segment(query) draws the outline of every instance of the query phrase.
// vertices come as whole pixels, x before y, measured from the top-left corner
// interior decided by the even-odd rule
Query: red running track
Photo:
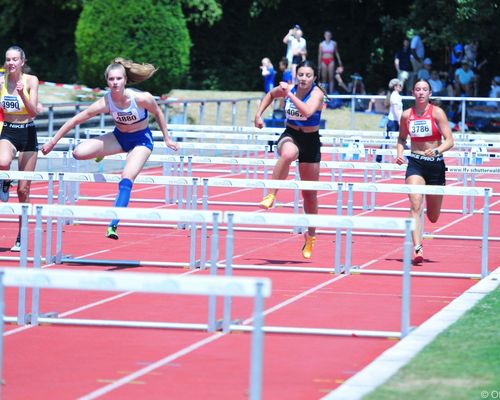
[[[209,334],[204,332],[125,328],[58,326],[19,327],[8,324],[5,339],[3,399],[64,399],[87,398],[124,399],[246,399],[248,386],[250,335],[245,333]],[[280,326],[400,331],[401,277],[282,271],[246,270],[235,269],[236,276],[265,276],[272,279],[273,295],[265,303],[265,325]],[[397,341],[392,339],[281,334],[266,334],[263,377],[263,399],[318,399],[358,372]],[[206,323],[207,299],[198,297],[149,295],[136,293],[111,293],[44,290],[41,295],[42,311],[56,311],[62,317]],[[65,226],[64,253],[83,258],[171,261],[188,262],[189,232],[179,229],[126,226],[119,227],[120,240],[112,241],[104,238],[105,226],[83,225]],[[234,263],[270,266],[333,267],[335,237],[331,234],[320,234],[311,260],[301,259],[302,237],[289,233],[266,232],[262,231],[235,231]],[[412,277],[411,325],[418,326],[476,283],[470,279]],[[425,264],[415,270],[480,273],[480,241],[452,239],[425,240]],[[354,235],[353,263],[360,268],[381,269],[401,269],[402,238]],[[482,218],[480,214],[443,213],[439,221],[432,225],[426,222],[426,231],[449,235],[481,235]],[[207,274],[199,270],[192,271],[169,267],[133,267],[65,264],[64,269],[113,270],[191,274]],[[258,202],[262,196],[261,190],[227,189],[210,189],[210,200]],[[113,199],[117,187],[107,184],[81,184],[81,194]],[[17,229],[16,222],[2,222],[0,251],[7,256]],[[377,205],[407,208],[409,204],[405,195],[377,194]],[[163,187],[135,185],[132,198],[163,198]],[[233,316],[248,324],[252,307],[251,301],[234,299]],[[489,270],[500,265],[500,244],[492,240],[489,244]],[[7,289],[7,315],[16,315],[17,290]],[[490,215],[490,237],[500,237],[499,215]],[[407,211],[366,211],[356,210],[356,214],[406,216]],[[461,209],[462,198],[446,197],[443,209]],[[337,195],[321,193],[320,203],[334,205]],[[278,199],[281,205],[293,200],[291,193],[280,191]],[[175,207],[159,203],[130,203],[135,207]],[[46,184],[33,184],[33,194],[46,193]],[[500,200],[492,198],[491,211],[500,212]],[[242,209],[242,206],[214,205],[210,209]],[[225,232],[221,232],[220,260],[224,257]],[[478,183],[499,192],[500,184]],[[81,204],[108,205],[101,201],[80,201]],[[279,206],[273,212],[291,212],[290,208]],[[332,209],[321,209],[321,213],[335,213]],[[159,175],[159,170],[151,169],[147,173]],[[11,262],[2,262],[2,266],[16,266]],[[385,182],[402,182],[396,177]],[[228,172],[229,177],[243,177]],[[356,194],[356,205],[362,199]],[[476,208],[483,206],[476,199]]]

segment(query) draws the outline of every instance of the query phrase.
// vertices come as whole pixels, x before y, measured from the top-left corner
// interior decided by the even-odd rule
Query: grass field
[[[500,391],[500,288],[498,288],[487,296],[448,329],[439,336],[385,384],[369,395],[364,397],[364,400],[420,400],[424,399],[445,400],[499,399]]]

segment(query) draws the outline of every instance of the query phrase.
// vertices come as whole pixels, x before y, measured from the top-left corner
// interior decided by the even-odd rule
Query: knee
[[[304,202],[308,202],[309,203],[313,202],[317,202],[317,191],[307,190],[308,191],[303,191],[302,194]]]
[[[0,170],[9,170],[11,165],[11,161],[5,160],[0,159]]]
[[[78,150],[78,146],[77,149],[76,147],[72,153],[73,157],[77,160],[83,160],[84,158],[83,159],[83,154]]]
[[[440,214],[438,213],[429,213],[428,211],[427,216],[428,220],[432,223],[436,223],[438,221]]]
[[[283,162],[290,164],[296,160],[298,156],[298,154],[294,151],[282,151],[282,152],[280,156]]]

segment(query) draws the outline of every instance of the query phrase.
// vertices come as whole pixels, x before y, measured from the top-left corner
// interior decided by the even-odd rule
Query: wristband
[[[440,155],[440,154],[438,149],[436,147],[434,150],[433,148],[434,156],[437,157]]]

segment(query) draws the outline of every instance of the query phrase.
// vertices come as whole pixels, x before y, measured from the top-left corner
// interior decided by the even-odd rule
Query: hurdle
[[[253,298],[253,320],[250,356],[249,383],[249,398],[253,400],[261,399],[262,389],[263,343],[264,335],[263,328],[264,316],[263,309],[264,299],[271,295],[271,281],[266,278],[184,276],[154,273],[133,273],[82,271],[48,270],[22,270],[14,268],[1,268],[0,276],[0,378],[2,374],[4,345],[3,341],[5,310],[4,287],[37,288],[112,291],[122,292],[131,291],[147,293],[208,296],[231,296]],[[214,324],[215,316],[209,316],[209,324],[166,323],[156,324],[146,323],[128,326],[179,329],[207,329]],[[109,321],[85,320],[80,321],[61,319],[55,321],[51,318],[37,318],[33,315],[33,323],[64,323],[68,325],[79,323],[84,325],[117,326]]]
[[[263,267],[255,265],[237,265],[233,264],[234,240],[234,226],[239,225],[245,225],[264,226],[273,225],[293,227],[298,226],[306,228],[310,226],[346,229],[358,228],[376,230],[387,230],[404,232],[403,255],[403,272],[402,277],[403,283],[401,309],[401,332],[387,331],[369,331],[313,328],[275,327],[264,327],[266,332],[281,333],[311,334],[374,337],[389,337],[404,338],[410,331],[410,297],[411,275],[410,270],[412,245],[411,238],[411,231],[415,228],[415,223],[412,219],[406,218],[334,216],[316,215],[300,215],[285,213],[224,212],[223,220],[227,224],[226,247],[226,262],[224,266],[226,276],[231,276],[233,268],[249,269],[284,270],[276,267]],[[289,270],[313,272],[320,270],[317,268],[289,267]],[[334,269],[321,269],[321,271],[340,273],[340,265],[335,265]],[[225,298],[226,311],[231,309],[231,298]],[[238,329],[238,325],[231,325],[230,330],[247,330],[246,326]],[[352,244],[346,242],[346,248]]]
[[[71,263],[109,265],[138,266],[146,265],[188,267],[192,269],[198,267],[205,268],[207,241],[206,229],[201,229],[200,246],[200,259],[196,261],[197,247],[197,234],[198,224],[205,224],[212,223],[212,229],[216,229],[222,217],[220,212],[216,211],[188,210],[171,210],[128,208],[85,206],[45,205],[35,205],[32,210],[36,217],[35,238],[35,250],[37,241],[42,242],[41,226],[43,217],[57,218],[56,231],[56,243],[55,256],[51,259],[56,264]],[[78,259],[63,256],[63,236],[62,221],[66,218],[79,218],[105,220],[116,219],[143,220],[141,221],[190,223],[190,254],[188,263],[182,262],[140,261],[120,260],[88,259]],[[35,258],[40,253],[35,252]],[[47,261],[52,258],[46,257]],[[48,226],[47,231],[51,230]]]
[[[350,183],[347,185],[348,197],[348,215],[352,215],[353,192],[374,192],[397,193],[429,195],[446,195],[483,197],[484,201],[483,209],[482,236],[457,236],[429,234],[423,234],[423,238],[446,238],[470,240],[481,240],[481,274],[443,274],[428,272],[420,272],[419,276],[436,276],[464,278],[484,278],[489,274],[488,267],[488,240],[500,240],[500,238],[489,238],[489,202],[492,189],[481,187],[463,187],[420,185],[369,184],[357,183]],[[351,267],[350,250],[347,248],[346,265],[347,272]],[[359,273],[381,273],[378,271],[358,270]],[[360,234],[373,236],[372,233],[357,232],[356,234]],[[349,229],[346,234],[348,237],[353,232]],[[395,273],[392,271],[385,271],[390,274]],[[422,230],[424,226],[422,222]]]

